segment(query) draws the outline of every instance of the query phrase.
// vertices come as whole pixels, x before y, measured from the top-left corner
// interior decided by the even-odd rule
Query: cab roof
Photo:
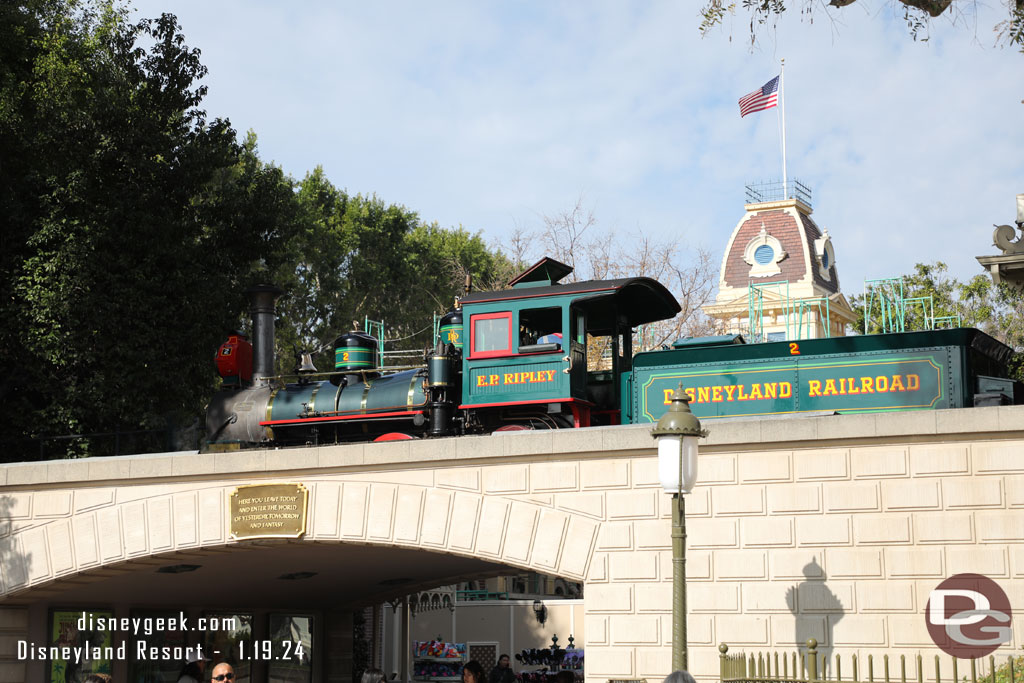
[[[459,300],[462,306],[490,303],[507,302],[521,304],[530,299],[569,296],[573,304],[586,306],[593,327],[612,329],[612,317],[616,311],[632,327],[674,317],[681,309],[673,295],[660,283],[646,276],[608,280],[593,280],[562,284],[516,288],[504,290],[471,293]]]

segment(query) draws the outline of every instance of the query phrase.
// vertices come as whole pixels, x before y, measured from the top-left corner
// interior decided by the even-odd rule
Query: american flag
[[[780,77],[777,76],[766,83],[765,85],[746,95],[739,100],[741,118],[748,114],[760,111],[777,106],[778,89],[779,85]]]

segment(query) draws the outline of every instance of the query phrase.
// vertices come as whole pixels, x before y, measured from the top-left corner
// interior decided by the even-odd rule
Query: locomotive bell
[[[300,363],[298,370],[298,374],[309,374],[316,373],[317,369],[313,363],[311,353],[305,352],[301,354]]]

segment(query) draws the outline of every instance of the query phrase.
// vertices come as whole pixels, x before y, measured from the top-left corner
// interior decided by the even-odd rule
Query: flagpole
[[[784,195],[783,199],[788,199],[788,185],[786,162],[785,115],[784,92],[784,57],[781,62],[779,90],[780,112],[782,124],[782,151],[783,173],[783,189]]]

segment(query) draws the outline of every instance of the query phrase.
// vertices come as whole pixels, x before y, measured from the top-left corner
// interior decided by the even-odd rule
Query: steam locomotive
[[[674,317],[681,308],[666,287],[647,277],[560,283],[573,269],[546,257],[512,280],[509,289],[467,294],[440,320],[436,342],[420,367],[382,369],[380,342],[365,331],[353,330],[336,339],[334,369],[321,378],[306,364],[293,382],[281,384],[273,378],[274,303],[281,290],[267,286],[252,288],[254,344],[235,334],[218,349],[217,364],[224,383],[208,407],[206,448],[217,449],[439,437],[529,429],[558,429],[657,421],[668,405],[673,391],[681,383],[698,418],[762,416],[814,412],[865,412],[954,408],[1022,402],[1021,385],[1006,376],[1012,350],[979,330],[959,329],[750,344],[738,335],[676,341],[670,348],[632,353],[634,328]]]

